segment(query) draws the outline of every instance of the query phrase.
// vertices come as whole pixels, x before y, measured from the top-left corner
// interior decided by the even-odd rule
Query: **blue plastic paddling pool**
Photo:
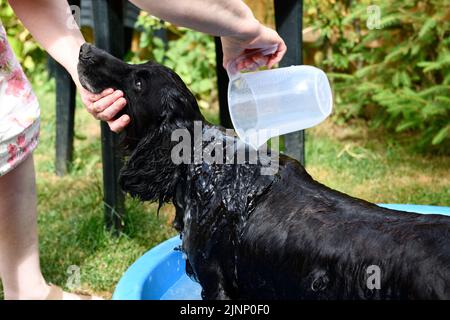
[[[137,260],[125,273],[117,285],[113,298],[117,300],[196,300],[201,299],[201,286],[186,276],[185,269],[185,260],[181,251],[175,250],[181,243],[178,235],[164,242],[153,248]],[[380,206],[392,209],[425,214],[441,214],[450,216],[450,207],[395,204],[381,204]]]

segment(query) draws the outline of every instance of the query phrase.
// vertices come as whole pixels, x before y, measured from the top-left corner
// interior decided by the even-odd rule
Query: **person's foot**
[[[29,289],[25,292],[22,292],[18,294],[10,294],[4,296],[8,300],[104,300],[100,297],[96,296],[92,296],[77,294],[64,291],[61,288],[50,284],[44,283],[40,285],[33,288],[26,288]]]
[[[71,293],[63,291],[60,287],[53,285],[49,285],[49,290],[48,294],[45,299],[46,300],[103,300],[103,299],[97,296],[86,295]]]

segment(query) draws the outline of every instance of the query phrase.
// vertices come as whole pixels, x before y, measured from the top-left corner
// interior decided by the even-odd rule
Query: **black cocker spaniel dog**
[[[386,209],[335,191],[315,181],[296,160],[283,155],[278,156],[278,170],[272,174],[263,174],[262,170],[268,168],[260,156],[251,162],[250,152],[235,136],[221,128],[207,123],[201,115],[196,100],[176,73],[154,62],[131,66],[88,44],[84,44],[80,51],[78,70],[82,85],[90,91],[99,92],[110,87],[122,90],[128,102],[123,112],[129,114],[132,120],[124,135],[124,143],[129,157],[121,173],[120,184],[124,191],[144,201],[172,202],[177,210],[173,226],[182,234],[182,249],[187,255],[187,273],[201,284],[203,299],[450,299],[450,217],[439,215],[423,215]],[[174,149],[180,141],[173,141],[173,133],[181,129],[195,136],[195,123],[201,123],[200,136],[215,138],[197,143],[198,137],[186,142],[189,146],[177,155],[188,161],[174,161]],[[232,150],[222,164],[194,157],[202,152],[222,159],[225,150]],[[239,150],[244,150],[244,161],[238,164]]]

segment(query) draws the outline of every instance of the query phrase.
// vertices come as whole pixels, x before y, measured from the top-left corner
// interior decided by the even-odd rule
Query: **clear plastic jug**
[[[330,85],[326,74],[321,70],[312,66],[303,65],[245,73],[235,72],[233,66],[229,65],[227,69],[230,79],[228,90],[228,101],[230,114],[233,125],[238,135],[244,142],[257,149],[263,145],[272,137],[312,127],[322,122],[331,114],[333,101]]]

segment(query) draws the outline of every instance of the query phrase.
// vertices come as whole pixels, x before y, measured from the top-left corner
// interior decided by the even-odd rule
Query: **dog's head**
[[[203,120],[195,98],[177,74],[168,68],[153,62],[133,65],[128,64],[89,44],[85,44],[81,47],[79,55],[78,72],[81,84],[88,90],[94,93],[98,93],[108,88],[122,90],[127,101],[127,105],[117,117],[127,113],[132,120],[125,130],[123,144],[129,155],[128,159],[120,174],[119,182],[123,190],[143,200],[167,202],[172,199],[174,187],[177,183],[180,169],[171,159],[170,154],[173,143],[171,139],[171,132],[178,128],[190,128],[195,120]]]
[[[159,130],[163,125],[183,126],[183,122],[191,122],[202,119],[196,100],[177,74],[170,69],[154,62],[133,65],[125,63],[104,51],[86,43],[80,47],[78,70],[80,81],[84,88],[94,93],[99,93],[105,89],[110,88],[122,90],[127,101],[127,105],[117,117],[125,113],[130,116],[131,122],[125,130],[124,145],[129,151],[134,150],[140,140],[146,136],[150,130]]]

